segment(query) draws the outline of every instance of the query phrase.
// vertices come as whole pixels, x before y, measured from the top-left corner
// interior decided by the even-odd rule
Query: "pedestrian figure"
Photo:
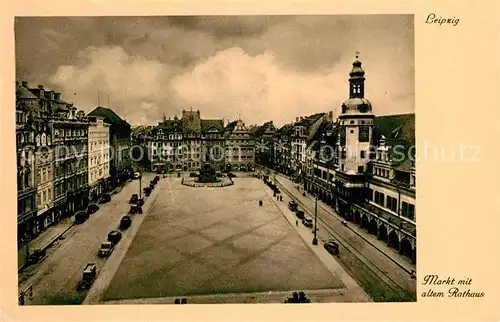
[[[298,220],[296,220],[296,225],[298,228]]]

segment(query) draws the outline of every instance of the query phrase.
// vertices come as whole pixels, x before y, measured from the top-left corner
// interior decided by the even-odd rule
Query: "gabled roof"
[[[374,142],[376,145],[379,141],[382,135],[386,138],[388,142],[397,140],[403,143],[407,146],[415,145],[415,113],[410,114],[389,115],[381,116],[377,116],[374,121],[375,128],[374,131]]]
[[[37,96],[36,96],[29,90],[23,86],[19,85],[17,85],[16,88],[16,99],[37,99]]]
[[[87,115],[92,116],[100,116],[104,118],[106,123],[108,123],[118,125],[124,125],[129,126],[131,125],[117,115],[114,111],[108,108],[98,106]]]
[[[214,128],[221,132],[224,131],[224,124],[222,119],[202,119],[201,122],[201,130],[202,132],[206,132],[212,128]]]

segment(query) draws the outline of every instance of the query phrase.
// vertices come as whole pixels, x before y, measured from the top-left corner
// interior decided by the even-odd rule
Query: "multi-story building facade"
[[[375,116],[370,102],[364,97],[365,87],[365,74],[360,61],[356,58],[349,76],[349,97],[342,105],[342,111],[337,121],[333,122],[332,115],[313,120],[306,118],[298,119],[290,136],[291,142],[291,162],[286,162],[287,156],[279,157],[282,165],[290,164],[291,170],[302,169],[304,174],[304,188],[335,209],[337,213],[349,221],[353,221],[403,254],[416,261],[416,225],[415,192],[416,173],[414,164],[415,122],[414,114]],[[303,156],[304,146],[309,147]]]
[[[18,242],[29,238],[36,233],[35,224],[37,211],[36,198],[36,188],[35,173],[36,171],[34,113],[38,107],[38,98],[30,92],[28,88],[28,82],[23,82],[21,86],[16,81],[16,144],[17,166],[17,188],[18,204],[17,208],[18,230]]]
[[[42,85],[31,89],[24,80],[21,86],[16,82],[16,110],[18,162],[18,188],[19,192],[18,213],[18,225],[19,239],[34,237],[48,226],[59,221],[63,215],[70,215],[80,209],[84,209],[88,198],[87,179],[87,122],[76,118],[76,107],[61,100],[60,93],[44,89]]]
[[[88,139],[88,178],[90,193],[90,200],[95,201],[106,191],[109,189],[110,167],[109,161],[110,151],[109,137],[110,124],[105,123],[102,117],[90,116],[86,118],[89,122]]]
[[[173,120],[164,118],[162,122],[161,122],[148,133],[146,144],[150,162],[151,170],[163,173],[166,171],[182,171],[184,166],[183,159],[183,148],[182,144],[183,140],[182,121],[175,116]]]
[[[72,104],[68,107],[60,106],[57,112],[57,118],[51,119],[52,134],[54,149],[54,208],[57,220],[63,217],[71,216],[78,211],[83,210],[87,207],[89,200],[88,171],[88,130],[89,122],[82,118],[77,120],[76,113],[76,109]]]
[[[109,161],[110,165],[109,169],[112,186],[116,186],[130,178],[133,172],[131,160],[131,125],[124,120],[113,111],[111,109],[99,106],[86,115],[90,117],[92,116],[101,117],[105,123],[110,124],[109,132],[110,138],[109,142],[111,149],[110,148]]]
[[[224,125],[222,119],[201,119],[200,115],[200,111],[187,111],[183,110],[182,118],[167,119],[165,118],[147,134],[148,138],[146,144],[150,162],[151,170],[160,172],[167,171],[195,171],[199,170],[204,162],[209,162],[213,168],[220,171],[224,169]]]
[[[252,171],[255,166],[255,146],[253,138],[250,136],[249,131],[241,119],[239,119],[229,124],[226,128],[225,143],[225,155],[226,171]]]
[[[268,121],[259,127],[255,127],[250,133],[255,143],[255,162],[262,165],[274,168],[277,164],[278,146],[278,141],[276,137],[276,132],[277,130],[272,121]]]

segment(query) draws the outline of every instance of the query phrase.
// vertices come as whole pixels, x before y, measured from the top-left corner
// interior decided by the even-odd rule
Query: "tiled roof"
[[[223,120],[221,119],[202,119],[201,122],[201,131],[204,132],[205,132],[212,128],[216,128],[219,131],[224,131],[224,127]]]
[[[374,143],[377,144],[383,134],[388,141],[395,140],[402,141],[405,145],[409,146],[415,144],[415,113],[409,114],[390,115],[380,116],[376,116],[374,123],[375,127],[374,132]]]
[[[16,88],[16,99],[37,99],[37,97],[26,88],[20,85],[17,85]]]
[[[106,122],[107,123],[119,125],[126,125],[130,126],[130,124],[125,121],[116,114],[115,112],[108,108],[102,107],[97,107],[87,115],[91,116],[100,116],[104,118]]]

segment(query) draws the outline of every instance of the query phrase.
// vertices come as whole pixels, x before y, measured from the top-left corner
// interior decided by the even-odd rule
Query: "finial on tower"
[[[360,54],[360,52],[358,51],[356,51],[356,59],[358,59]]]

